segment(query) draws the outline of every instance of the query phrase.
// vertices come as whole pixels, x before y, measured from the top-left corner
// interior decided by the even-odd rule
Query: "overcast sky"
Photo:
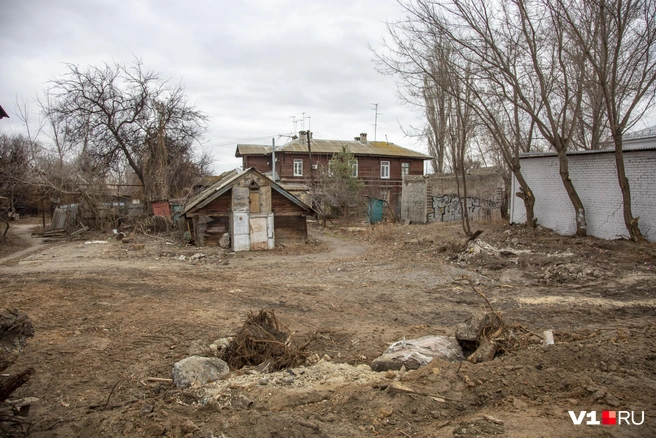
[[[292,115],[298,120],[297,130],[301,129],[302,112],[310,117],[303,127],[310,127],[316,138],[349,140],[365,131],[373,139],[375,114],[372,103],[379,103],[377,137],[423,152],[427,147],[403,135],[400,125],[406,128],[421,123],[411,108],[401,105],[396,95],[394,79],[377,73],[368,45],[380,47],[387,22],[401,18],[402,11],[395,0],[332,0],[328,1],[250,0],[181,1],[161,0],[3,0],[0,12],[0,64],[2,68],[0,84],[0,103],[12,118],[0,121],[0,131],[17,133],[23,129],[16,116],[15,100],[29,99],[36,113],[35,95],[43,91],[48,81],[67,72],[64,63],[92,65],[115,61],[129,63],[138,56],[147,68],[184,85],[192,103],[209,116],[209,129],[200,148],[215,156],[214,170],[218,172],[234,168],[242,163],[234,157],[236,143],[270,144],[273,136],[292,133]],[[276,144],[283,144],[288,138],[276,138]]]

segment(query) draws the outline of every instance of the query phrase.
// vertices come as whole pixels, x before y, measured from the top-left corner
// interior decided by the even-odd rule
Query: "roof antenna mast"
[[[295,135],[297,132],[297,123],[296,116],[294,115],[289,117],[292,119],[292,135]]]
[[[378,103],[372,103],[370,104],[374,106],[375,114],[374,133],[374,141],[376,141],[377,127],[377,119],[378,115],[381,115],[378,112]]]

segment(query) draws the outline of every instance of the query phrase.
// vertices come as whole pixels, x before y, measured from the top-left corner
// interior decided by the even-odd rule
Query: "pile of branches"
[[[147,235],[153,233],[168,233],[180,230],[179,229],[179,225],[170,218],[162,216],[143,216],[134,221],[135,228],[137,231]]]
[[[260,310],[257,314],[250,312],[241,328],[224,351],[221,357],[234,371],[249,366],[263,366],[270,371],[276,371],[300,365],[304,362],[307,356],[306,349],[312,340],[312,338],[302,345],[298,345],[288,327],[277,319],[273,310]]]

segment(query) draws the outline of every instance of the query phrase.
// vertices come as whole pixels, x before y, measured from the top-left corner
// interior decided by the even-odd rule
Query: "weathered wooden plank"
[[[271,200],[271,192],[272,194],[271,186],[267,185],[260,187],[259,193],[260,191],[260,211],[263,213],[269,213],[272,211]]]
[[[249,212],[249,197],[250,191],[248,187],[238,187],[236,186],[232,188],[232,212]]]

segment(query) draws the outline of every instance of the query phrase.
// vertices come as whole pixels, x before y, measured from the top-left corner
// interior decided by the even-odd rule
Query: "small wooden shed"
[[[265,175],[253,168],[238,172],[231,173],[198,194],[187,203],[184,210],[185,217],[192,220],[194,237],[198,246],[217,246],[224,233],[229,233],[232,251],[237,251],[273,249],[275,244],[293,241],[300,242],[307,240],[306,216],[317,214],[313,209],[292,195]]]

